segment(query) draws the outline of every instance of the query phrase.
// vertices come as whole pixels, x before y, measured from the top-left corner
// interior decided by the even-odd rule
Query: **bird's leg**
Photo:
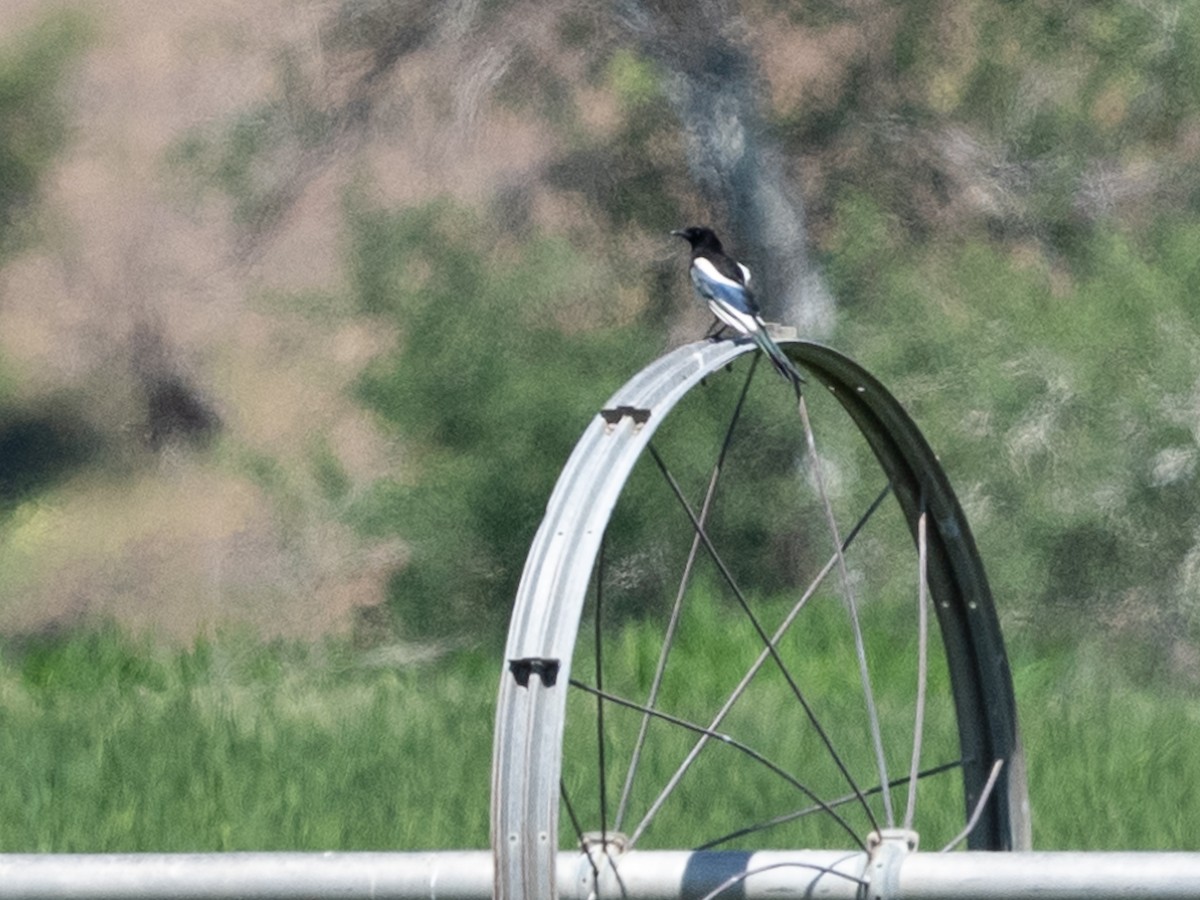
[[[714,316],[712,323],[704,336],[706,340],[716,341],[722,338],[728,326],[718,318]]]

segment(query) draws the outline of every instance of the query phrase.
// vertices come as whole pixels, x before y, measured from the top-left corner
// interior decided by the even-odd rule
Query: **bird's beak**
[[[670,232],[671,235],[683,238],[687,238],[684,232],[681,228]]]

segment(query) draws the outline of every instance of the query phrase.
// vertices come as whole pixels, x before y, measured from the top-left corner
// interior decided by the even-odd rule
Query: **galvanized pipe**
[[[1126,900],[1133,897],[1160,900],[1200,899],[1200,853],[1170,852],[1027,852],[1023,853],[984,853],[912,854],[898,867],[895,897],[934,900],[965,898],[972,900],[1003,900],[1007,898],[1037,898],[1044,900]]]
[[[1177,900],[1200,897],[1200,854],[1157,852],[918,853],[878,854],[872,859],[857,851],[766,851],[754,852],[632,851],[618,858],[617,871],[599,854],[591,861],[577,852],[561,852],[557,861],[557,889],[560,900],[585,900],[594,893],[596,872],[601,876],[599,896],[640,900],[699,900],[724,885],[743,900],[782,900],[805,897],[894,900],[1023,900],[1101,900],[1135,896],[1144,900]],[[493,863],[490,851],[427,852],[139,854],[0,854],[0,898],[101,900],[165,898],[204,900],[290,900],[294,898],[363,898],[405,900],[489,900],[493,895]]]
[[[261,852],[154,854],[0,854],[0,898],[77,898],[81,900],[166,900],[170,898],[272,900],[288,898],[376,898],[458,900],[484,900],[492,895],[492,854],[487,851],[441,851],[424,853],[367,852],[341,853]]]

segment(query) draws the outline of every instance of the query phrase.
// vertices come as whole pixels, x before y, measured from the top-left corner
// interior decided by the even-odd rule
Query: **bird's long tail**
[[[764,329],[758,329],[753,334],[754,340],[766,355],[777,372],[791,383],[798,397],[805,380],[792,362]]]

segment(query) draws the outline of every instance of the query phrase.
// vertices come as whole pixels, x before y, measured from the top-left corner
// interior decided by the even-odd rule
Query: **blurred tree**
[[[1198,234],[1196,221],[1164,220],[1146,236],[1097,231],[1081,243],[1094,271],[1077,283],[1055,278],[1051,269],[1012,260],[1002,247],[979,241],[909,247],[905,256],[878,259],[860,251],[862,235],[878,234],[888,216],[860,196],[848,201],[832,239],[831,282],[870,311],[846,321],[841,333],[910,407],[940,453],[963,495],[1001,604],[1015,620],[1036,621],[1036,639],[1057,641],[1095,632],[1146,641],[1155,648],[1150,658],[1166,661],[1177,642],[1192,642],[1200,635],[1195,570],[1200,519],[1192,499],[1200,464],[1200,432],[1194,411],[1200,407],[1200,321],[1193,293],[1200,266],[1194,253],[1180,251]]]
[[[685,5],[666,0],[621,0],[616,6],[618,21],[640,51],[665,72],[665,92],[677,117],[689,170],[718,226],[728,234],[736,235],[740,256],[750,261],[760,284],[767,317],[796,323],[809,334],[824,335],[832,328],[833,302],[808,258],[808,242],[802,197],[787,177],[780,155],[763,125],[761,105],[764,86],[750,48],[740,33],[740,23],[723,0],[700,0]]]
[[[23,214],[30,211],[36,198],[40,180],[64,145],[68,134],[67,115],[59,96],[60,88],[72,62],[76,59],[89,34],[86,20],[76,13],[64,13],[52,17],[15,38],[11,37],[0,55],[0,253],[12,250],[23,237]]]
[[[1195,210],[1200,194],[1200,167],[1193,135],[1200,108],[1195,48],[1200,40],[1200,10],[1188,5],[1120,0],[1083,4],[871,0],[865,3],[830,2],[788,11],[800,27],[836,36],[849,28],[859,35],[840,62],[841,76],[793,105],[776,110],[776,123],[788,154],[822,176],[806,181],[820,236],[846,185],[861,187],[894,216],[893,224],[920,241],[969,234],[1015,242],[1035,240],[1043,251],[1071,264],[1085,263],[1088,233],[1113,218],[1142,220],[1164,210]]]
[[[337,150],[389,122],[394,140],[414,122],[435,123],[446,157],[473,128],[510,121],[537,134],[545,153],[515,161],[495,180],[490,216],[417,200],[406,210],[348,204],[349,256],[354,295],[366,315],[388,317],[402,329],[404,345],[364,379],[359,397],[421,449],[416,483],[383,482],[354,508],[360,527],[403,532],[441,556],[420,553],[394,583],[394,597],[448,623],[472,621],[474,605],[504,599],[555,472],[597,401],[596,382],[614,386],[652,353],[688,290],[660,234],[686,216],[712,216],[761,276],[768,312],[822,334],[832,318],[815,259],[840,307],[838,338],[912,405],[967,496],[1000,591],[1020,613],[1159,634],[1194,633],[1200,526],[1185,499],[1198,472],[1195,232],[1200,206],[1200,7],[1147,0],[1062,4],[992,0],[818,0],[814,3],[629,0],[600,5],[524,0],[426,5],[403,0],[337,4],[322,32],[325,70],[313,79],[300,54],[285,55],[279,92],[262,107],[185,145],[183,154],[232,198],[249,231],[264,235]],[[634,298],[620,323],[601,316],[594,284]],[[437,608],[447,583],[457,599]]]
[[[415,484],[385,478],[357,503],[350,516],[366,535],[401,534],[415,545],[411,561],[394,577],[391,594],[405,633],[491,635],[508,620],[508,603],[546,499],[576,437],[626,373],[654,354],[652,335],[608,320],[609,328],[580,330],[571,326],[580,300],[598,299],[605,286],[591,262],[558,238],[534,236],[495,257],[497,231],[470,211],[442,202],[400,211],[375,209],[358,199],[348,206],[354,293],[363,310],[404,324],[403,347],[379,360],[360,382],[360,398],[409,441],[419,457]]]
[[[69,133],[67,114],[60,97],[61,86],[90,33],[85,19],[75,12],[55,15],[9,41],[0,55],[0,261],[32,239],[35,205],[41,181],[65,144]],[[5,379],[0,372],[0,523],[16,504],[37,493],[92,457],[100,446],[97,437],[71,402],[43,403],[36,410],[14,400],[15,379]]]

